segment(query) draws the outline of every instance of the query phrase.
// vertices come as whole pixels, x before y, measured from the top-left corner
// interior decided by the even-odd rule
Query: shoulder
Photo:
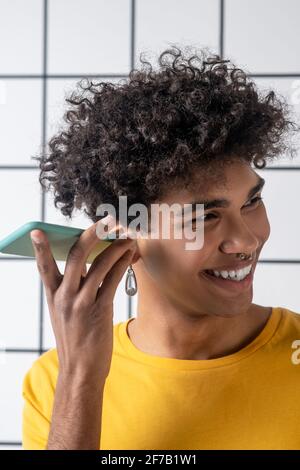
[[[275,331],[272,337],[271,344],[278,346],[278,350],[282,352],[284,351],[288,351],[297,346],[300,345],[300,313],[285,307],[275,307],[276,312],[277,316],[277,326]]]
[[[25,398],[33,397],[35,391],[39,391],[41,393],[53,393],[56,385],[57,378],[59,365],[58,364],[58,357],[56,348],[52,348],[42,354],[33,362],[31,366],[27,371],[25,375],[23,380],[22,393]]]
[[[281,312],[281,318],[280,325],[281,329],[285,329],[290,332],[294,333],[299,332],[300,334],[300,313],[285,307],[277,307]]]

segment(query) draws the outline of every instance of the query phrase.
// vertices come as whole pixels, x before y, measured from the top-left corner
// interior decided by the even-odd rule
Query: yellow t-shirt
[[[142,352],[133,345],[127,333],[127,324],[131,319],[114,325],[114,341],[111,368],[104,387],[101,438],[99,445],[100,450],[155,449],[300,449],[300,314],[281,307],[273,307],[271,316],[261,333],[249,344],[237,352],[220,358],[205,360],[186,360],[156,356]],[[57,349],[53,348],[41,355],[32,365],[23,380],[23,449],[46,449],[58,370]]]

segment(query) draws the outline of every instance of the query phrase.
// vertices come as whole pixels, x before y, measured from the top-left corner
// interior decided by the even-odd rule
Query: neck
[[[195,313],[174,305],[162,294],[153,281],[138,277],[138,289],[137,317],[128,324],[128,334],[132,342],[139,350],[152,355],[181,359],[211,359],[233,354],[251,342],[259,334],[266,324],[271,313],[271,308],[252,304],[244,311],[232,317],[223,317],[202,312]]]

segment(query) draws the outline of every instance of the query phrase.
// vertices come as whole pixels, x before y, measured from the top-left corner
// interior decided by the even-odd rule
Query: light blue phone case
[[[52,253],[55,259],[59,261],[66,261],[68,253],[72,245],[77,241],[84,229],[60,225],[48,223],[40,221],[30,221],[17,229],[0,241],[0,252],[4,253],[30,257],[35,257],[34,251],[30,235],[30,232],[35,229],[40,229],[45,232],[49,241]],[[99,238],[99,242],[90,253],[86,261],[87,264],[91,264],[97,255],[100,253],[112,243],[114,239],[105,238],[107,239],[101,240]]]

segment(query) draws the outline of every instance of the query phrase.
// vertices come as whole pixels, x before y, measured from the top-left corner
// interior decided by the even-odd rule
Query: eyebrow
[[[181,215],[192,213],[197,210],[196,209],[196,204],[203,204],[204,206],[204,210],[206,210],[214,208],[228,208],[230,205],[230,201],[229,201],[225,199],[216,199],[212,200],[205,200],[201,202],[194,201],[189,203],[187,208],[183,209],[182,210]],[[258,191],[262,189],[265,184],[265,179],[259,177],[255,186],[250,189],[247,198],[247,200],[254,196]]]

